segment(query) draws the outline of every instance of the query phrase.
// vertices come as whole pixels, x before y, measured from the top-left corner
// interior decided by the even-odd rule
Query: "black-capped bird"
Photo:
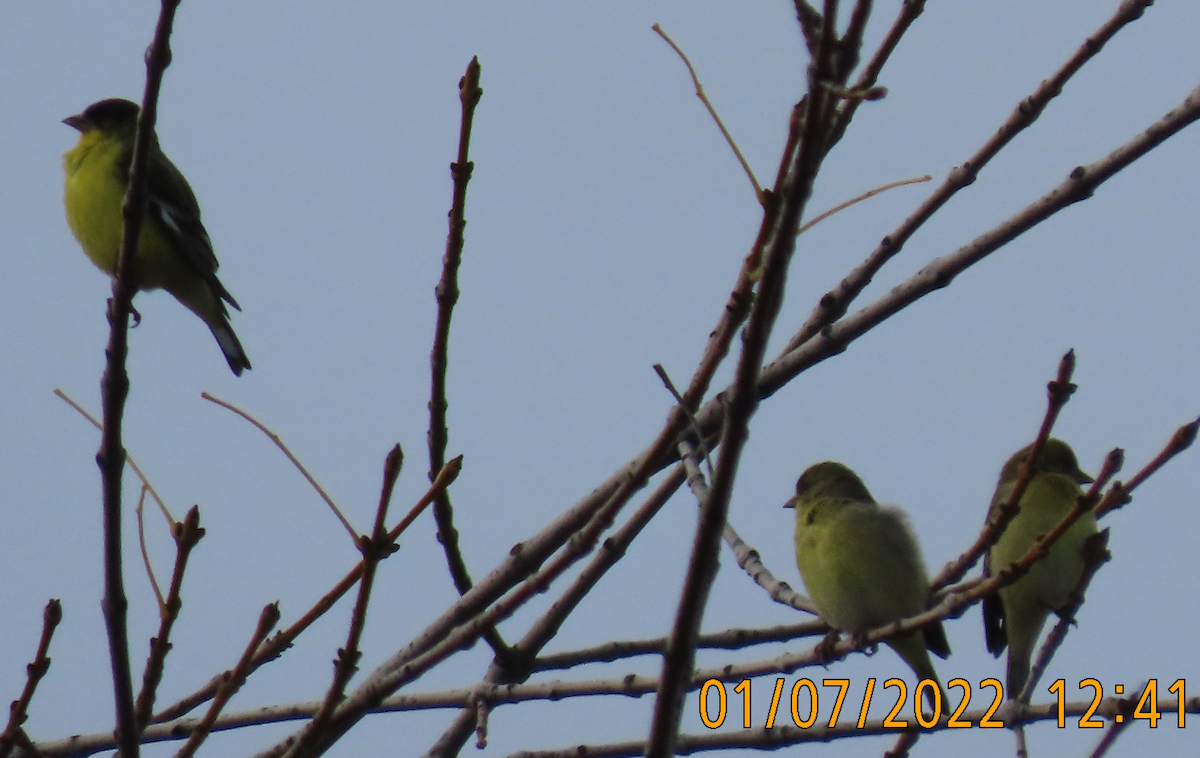
[[[252,367],[231,325],[225,304],[241,309],[217,277],[218,263],[209,237],[201,222],[199,205],[187,181],[161,150],[155,136],[151,143],[147,167],[147,214],[139,235],[134,271],[138,290],[165,289],[208,324],[235,376]],[[81,113],[62,120],[81,133],[77,145],[63,155],[65,174],[64,202],[68,224],[87,256],[104,272],[114,277],[124,226],[121,206],[128,186],[139,106],[125,99],[105,99],[90,105]]]

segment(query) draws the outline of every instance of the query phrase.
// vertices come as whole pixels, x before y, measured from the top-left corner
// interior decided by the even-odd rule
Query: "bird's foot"
[[[814,649],[822,661],[830,661],[837,657],[834,649],[840,638],[840,631],[831,629]]]

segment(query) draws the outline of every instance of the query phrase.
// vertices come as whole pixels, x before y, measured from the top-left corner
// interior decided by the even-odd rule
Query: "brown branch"
[[[700,99],[711,117],[721,132],[725,140],[737,159],[752,185],[756,198],[760,204],[764,202],[764,196],[763,191],[748,162],[739,148],[705,93],[703,87],[693,66],[686,54],[663,30],[659,24],[656,23],[650,28],[666,41],[684,63],[687,68],[693,83],[696,96]]]
[[[22,744],[28,741],[22,728],[28,717],[28,709],[40,681],[48,671],[51,661],[48,650],[56,628],[62,619],[62,610],[60,601],[52,598],[45,607],[43,614],[43,627],[34,659],[27,667],[27,680],[20,696],[10,704],[10,716],[4,731],[0,733],[0,758],[7,758],[14,745]]]
[[[144,488],[155,501],[168,524],[172,525],[177,522],[167,508],[165,503],[147,477],[127,450],[125,453],[126,463],[138,478]],[[53,393],[75,410],[92,424],[98,430],[103,431],[103,425],[75,401],[60,389],[56,388]]]
[[[1034,475],[1034,465],[1062,409],[1077,388],[1071,381],[1076,361],[1073,349],[1064,354],[1060,362],[1056,378],[1047,384],[1048,405],[1028,458],[1019,470],[1017,479],[1007,500],[997,508],[989,510],[983,529],[971,547],[954,561],[946,565],[931,582],[933,592],[959,581],[998,540],[1019,511],[1018,504]]]
[[[825,152],[824,148],[833,96],[816,83],[835,81],[832,68],[835,42],[836,0],[826,0],[821,42],[809,73],[809,88],[803,135],[794,165],[777,194],[782,198],[777,228],[765,257],[760,287],[745,330],[732,393],[729,397],[717,466],[707,500],[703,503],[672,632],[670,649],[663,658],[661,681],[654,708],[646,755],[650,758],[664,758],[674,754],[687,684],[694,669],[696,641],[711,587],[716,575],[718,552],[734,481],[748,433],[749,422],[758,407],[757,383],[767,344],[782,303],[788,269],[795,246],[795,236]]]
[[[258,429],[273,442],[296,468],[325,502],[350,536],[357,546],[358,536],[353,527],[336,504],[277,434],[246,412],[230,403],[215,397],[206,392],[202,392],[201,397],[238,415]]]
[[[1019,134],[1039,117],[1053,98],[1060,94],[1067,82],[1123,28],[1141,15],[1152,0],[1124,2],[1110,19],[1088,38],[1060,68],[1017,105],[1009,117],[975,153],[962,164],[951,171],[944,181],[897,229],[885,236],[879,246],[832,290],[825,294],[804,325],[788,344],[787,352],[810,340],[826,326],[845,314],[849,306],[887,261],[896,255],[917,230],[959,191],[973,183],[982,168]],[[895,25],[876,57],[853,87],[860,90],[874,85],[879,71],[902,34],[921,12],[923,2],[905,2]],[[843,108],[838,126],[834,129],[836,141],[852,117],[858,102],[850,101]]]
[[[612,566],[624,556],[629,545],[676,491],[683,481],[682,471],[678,467],[656,489],[622,527],[607,539],[591,562],[553,604],[550,609],[535,622],[521,640],[512,647],[508,658],[495,661],[490,665],[483,679],[484,685],[524,682],[537,667],[539,653],[558,633],[566,619]],[[456,755],[465,743],[475,725],[471,709],[465,709],[436,741],[427,754],[431,758]]]
[[[429,403],[430,423],[427,435],[430,461],[429,477],[432,482],[444,464],[448,441],[446,383],[449,335],[453,310],[459,295],[457,279],[464,246],[466,189],[473,172],[473,162],[469,160],[469,147],[475,109],[483,93],[479,85],[481,68],[477,58],[473,58],[458,85],[462,111],[457,159],[450,165],[454,188],[441,278],[435,290],[437,305],[436,327],[431,354],[431,398]],[[459,595],[466,592],[474,585],[460,549],[452,504],[447,490],[442,489],[434,503],[434,510],[438,540],[442,545],[452,579]],[[496,655],[506,655],[507,645],[497,630],[492,629],[484,635]]]
[[[867,90],[875,85],[879,75],[904,35],[924,10],[925,0],[904,0],[895,20],[871,59],[850,89],[857,90]],[[831,131],[829,143],[826,149],[830,149],[840,141],[853,118],[862,100],[848,100],[838,113]],[[840,53],[844,60],[850,54],[843,49]],[[841,73],[847,77],[851,70],[847,69]],[[865,28],[865,18],[863,24]]]
[[[1178,106],[1123,145],[1092,164],[1075,168],[1062,183],[1008,219],[957,250],[933,261],[870,305],[822,329],[810,339],[802,340],[800,332],[788,343],[801,345],[783,353],[764,369],[759,388],[762,398],[771,395],[795,376],[822,361],[845,350],[850,343],[929,293],[948,286],[955,277],[1031,228],[1071,205],[1091,196],[1097,188],[1138,159],[1200,118],[1200,86]],[[721,409],[709,405],[695,414],[704,429],[716,428]]]
[[[1200,418],[1180,427],[1160,453],[1122,487],[1128,493],[1134,490],[1172,458],[1190,447],[1194,442],[1200,429]],[[1096,509],[1097,518],[1101,518],[1111,511],[1121,507],[1128,502],[1127,498],[1115,498],[1110,502],[1101,503]]]
[[[359,538],[363,569],[358,594],[351,618],[346,645],[338,651],[333,680],[321,705],[305,733],[300,737],[301,743],[312,741],[328,723],[334,709],[343,698],[346,686],[357,671],[361,653],[359,645],[365,625],[366,614],[377,569],[380,562],[398,550],[399,546],[390,538],[386,530],[386,517],[392,494],[403,464],[403,453],[398,443],[389,452],[385,462],[383,484],[372,535]]]
[[[188,741],[176,754],[176,758],[191,758],[210,733],[212,727],[224,706],[240,688],[251,671],[253,658],[272,628],[278,623],[280,616],[278,603],[271,603],[264,607],[252,638],[234,669],[222,675],[223,680],[215,695],[207,713],[191,731]]]
[[[185,569],[191,552],[205,534],[205,530],[201,527],[198,507],[193,505],[183,521],[173,525],[172,532],[176,545],[176,558],[168,594],[165,601],[160,600],[160,627],[157,635],[150,640],[150,654],[144,670],[142,688],[137,700],[136,715],[139,730],[144,729],[150,722],[158,687],[161,681],[166,657],[172,647],[169,636],[182,607],[181,588]]]
[[[138,118],[127,187],[122,206],[123,233],[116,263],[108,314],[110,328],[106,366],[101,381],[103,420],[102,441],[95,459],[101,473],[103,495],[104,589],[102,607],[105,618],[113,680],[113,691],[116,719],[115,728],[122,758],[137,758],[139,752],[128,642],[127,614],[128,606],[122,575],[121,513],[122,476],[125,460],[122,433],[123,414],[129,390],[129,379],[126,369],[128,326],[137,279],[135,262],[138,238],[147,208],[147,176],[150,154],[153,147],[158,96],[164,71],[170,61],[169,37],[179,0],[163,0],[153,41],[145,54],[147,74],[143,99]]]
[[[821,13],[805,0],[794,0],[794,4],[798,21],[810,52],[815,54],[821,35],[823,24]]]
[[[348,574],[299,619],[286,629],[281,631],[265,642],[255,654],[247,675],[267,663],[278,657],[293,644],[296,638],[325,613],[354,586],[362,575],[364,566],[361,560]],[[404,518],[388,532],[389,539],[394,542],[432,501],[439,489],[449,486],[461,471],[462,457],[458,456],[448,462],[430,488]],[[213,697],[224,679],[219,674],[197,691],[159,712],[153,719],[155,723],[176,719]]]

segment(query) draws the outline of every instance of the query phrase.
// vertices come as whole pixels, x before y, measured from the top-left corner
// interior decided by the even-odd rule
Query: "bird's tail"
[[[936,713],[945,714],[951,711],[946,691],[942,686],[930,659],[922,633],[913,633],[905,636],[893,638],[888,643],[912,669],[918,678],[918,682],[929,679],[935,683],[936,689],[924,687],[925,696],[931,709]],[[940,694],[940,707],[937,701],[937,694]]]
[[[250,369],[251,365],[245,352],[238,338],[227,321],[223,319],[214,323],[206,320],[231,369],[236,376],[240,376],[245,369]]]

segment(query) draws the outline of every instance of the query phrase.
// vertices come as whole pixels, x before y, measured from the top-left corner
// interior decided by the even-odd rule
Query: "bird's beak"
[[[1078,468],[1074,475],[1075,481],[1082,485],[1094,483],[1094,478]]]
[[[68,117],[62,120],[63,123],[81,132],[84,132],[85,120],[83,114],[77,114]]]
[[[795,499],[793,498],[785,502],[783,506],[785,508],[795,508]]]

